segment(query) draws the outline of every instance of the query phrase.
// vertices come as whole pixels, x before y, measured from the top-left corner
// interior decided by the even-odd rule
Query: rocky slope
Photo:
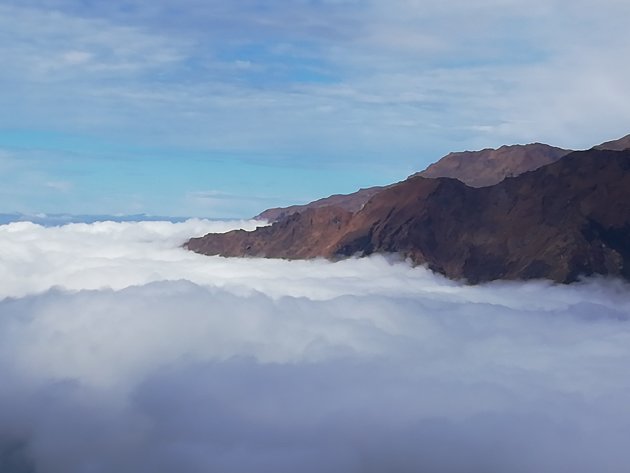
[[[473,187],[481,187],[496,184],[508,176],[515,176],[527,171],[533,170],[557,160],[571,151],[539,143],[525,145],[502,146],[498,149],[486,149],[479,151],[466,151],[449,154],[430,166],[425,170],[415,174],[411,177],[419,176],[435,178],[440,177],[449,177],[457,179]],[[317,200],[308,204],[279,208],[267,209],[254,218],[275,222],[292,214],[309,209],[330,206],[336,206],[354,213],[361,209],[365,203],[377,193],[391,186],[362,189],[354,193],[344,195],[340,194]]]
[[[447,276],[475,283],[499,279],[520,279],[543,278],[565,283],[574,281],[582,275],[598,274],[620,276],[630,280],[630,151],[619,152],[593,149],[568,155],[556,162],[489,187],[474,188],[454,179],[416,176],[378,192],[356,214],[338,207],[312,208],[252,232],[239,231],[194,238],[187,243],[188,249],[209,255],[302,258],[324,257],[335,258],[376,253],[398,253]]]

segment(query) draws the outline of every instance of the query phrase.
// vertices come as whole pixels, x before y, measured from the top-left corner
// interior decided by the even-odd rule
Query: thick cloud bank
[[[194,254],[179,248],[188,236],[256,224],[252,222],[177,222],[75,224],[49,229],[25,222],[0,226],[0,467],[2,473],[295,472],[557,473],[627,472],[630,468],[630,411],[628,407],[630,351],[630,293],[628,286],[616,281],[596,280],[572,286],[555,286],[545,283],[498,283],[475,287],[462,286],[408,265],[379,257],[335,263],[212,258]]]

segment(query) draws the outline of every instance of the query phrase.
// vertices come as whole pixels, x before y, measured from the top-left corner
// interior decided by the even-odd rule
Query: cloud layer
[[[0,470],[4,472],[71,473],[99,471],[216,472],[379,472],[383,471],[453,473],[592,471],[626,472],[630,464],[626,443],[630,427],[627,398],[630,381],[625,375],[630,358],[630,298],[627,285],[614,281],[596,280],[568,287],[536,282],[465,287],[399,261],[379,257],[335,263],[210,258],[186,252],[178,246],[191,234],[223,230],[256,223],[191,221],[175,224],[166,222],[74,224],[50,229],[22,222],[0,227],[0,378]]]

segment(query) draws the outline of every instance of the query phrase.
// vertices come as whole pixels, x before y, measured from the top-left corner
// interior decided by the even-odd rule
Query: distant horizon
[[[198,216],[181,216],[153,215],[141,213],[137,214],[92,214],[46,213],[28,214],[17,212],[0,212],[0,225],[24,222],[32,223],[46,227],[82,223],[87,224],[110,221],[118,223],[159,222],[181,223],[190,220],[208,220],[221,222],[253,220],[253,218],[218,218]]]

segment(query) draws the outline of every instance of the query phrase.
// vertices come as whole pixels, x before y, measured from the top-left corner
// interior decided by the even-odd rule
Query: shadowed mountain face
[[[425,170],[410,177],[420,176],[433,178],[440,177],[449,177],[457,179],[473,187],[482,187],[496,184],[509,176],[516,176],[524,172],[533,170],[556,161],[571,151],[538,143],[524,145],[503,146],[498,149],[486,149],[479,151],[468,151],[449,154],[430,166]],[[351,212],[356,212],[362,208],[365,203],[377,193],[392,186],[366,188],[347,195],[335,195],[302,205],[297,205],[284,208],[273,208],[264,211],[254,218],[275,222],[294,213],[303,211],[307,209],[329,206],[336,206]]]
[[[444,178],[430,179],[417,176],[379,191],[356,214],[337,207],[312,208],[252,232],[239,231],[193,238],[186,244],[190,250],[209,255],[296,258],[324,257],[333,259],[355,255],[368,255],[374,253],[397,253],[447,276],[475,283],[499,279],[522,279],[545,278],[564,283],[575,281],[581,275],[612,275],[630,279],[630,150],[621,152],[594,149],[571,154],[552,164],[489,187],[474,188],[454,179]]]

